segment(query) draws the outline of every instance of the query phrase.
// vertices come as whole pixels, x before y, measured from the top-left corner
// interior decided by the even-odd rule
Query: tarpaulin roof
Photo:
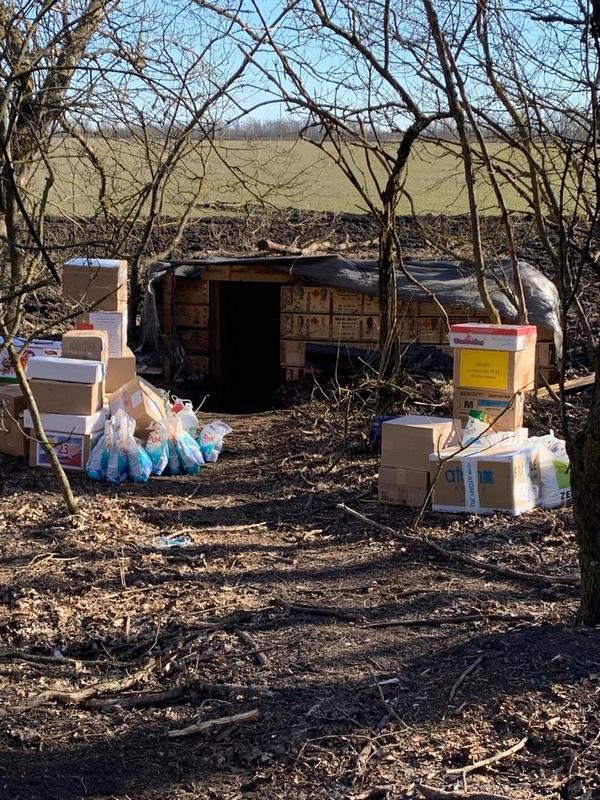
[[[372,295],[378,295],[379,262],[375,260],[354,260],[338,255],[318,255],[314,256],[272,256],[241,258],[214,258],[156,263],[150,269],[142,319],[142,328],[139,352],[141,363],[150,365],[160,349],[160,331],[153,285],[171,271],[178,277],[200,277],[206,268],[221,265],[252,268],[261,266],[289,274],[292,282],[323,286]],[[431,301],[431,293],[443,306],[458,305],[472,309],[484,309],[477,286],[475,268],[466,262],[422,260],[404,262],[404,270],[397,268],[397,293],[401,300]],[[555,285],[537,269],[527,262],[520,261],[519,266],[530,322],[554,332],[555,342],[558,354],[562,352],[559,297]],[[512,283],[512,263],[507,260],[499,260],[486,264],[486,277],[492,299],[504,319],[517,319],[517,309]]]

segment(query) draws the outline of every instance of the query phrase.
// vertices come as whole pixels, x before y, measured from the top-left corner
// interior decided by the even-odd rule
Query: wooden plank
[[[595,374],[590,375],[565,381],[564,390],[564,394],[572,393],[593,386],[595,382]],[[548,397],[550,393],[548,389],[544,388],[538,391],[537,394],[538,399]],[[555,394],[560,394],[560,385],[557,383],[550,387]]]

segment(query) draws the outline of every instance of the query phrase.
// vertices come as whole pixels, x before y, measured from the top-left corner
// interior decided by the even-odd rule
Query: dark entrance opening
[[[272,408],[274,391],[280,386],[280,354],[279,349],[280,327],[280,287],[277,283],[231,282],[222,281],[215,284],[211,294],[212,340],[214,347],[212,354],[214,394],[213,398],[222,410],[237,413],[248,413]]]

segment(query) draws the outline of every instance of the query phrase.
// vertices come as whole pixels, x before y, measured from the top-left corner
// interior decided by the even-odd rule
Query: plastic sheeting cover
[[[144,300],[139,344],[137,350],[140,369],[145,372],[161,372],[163,361],[163,339],[158,316],[154,287],[167,273],[172,272],[178,277],[195,278],[201,276],[207,267],[219,265],[258,267],[268,267],[289,274],[291,280],[300,284],[324,286],[377,296],[379,264],[374,260],[354,261],[338,255],[241,258],[214,258],[190,261],[159,262],[151,268]],[[422,260],[404,262],[407,275],[401,269],[397,269],[397,289],[399,298],[405,301],[431,301],[431,297],[414,283],[421,283],[443,306],[458,305],[472,309],[484,309],[477,287],[474,267],[464,262]],[[558,293],[553,283],[528,262],[520,261],[519,266],[530,322],[553,332],[558,356],[563,352]],[[517,311],[512,288],[512,264],[505,259],[487,264],[487,281],[491,296],[502,317],[508,319],[516,319]],[[175,342],[172,358],[175,365],[183,363],[185,356],[183,349]]]

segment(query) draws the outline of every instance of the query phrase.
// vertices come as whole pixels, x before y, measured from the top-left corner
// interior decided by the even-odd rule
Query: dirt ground
[[[419,798],[417,784],[514,798],[600,798],[600,632],[575,626],[576,589],[561,583],[507,578],[437,555],[420,541],[371,527],[337,507],[342,503],[403,533],[410,532],[411,512],[376,504],[377,459],[368,449],[365,428],[353,427],[345,456],[339,453],[339,425],[314,402],[262,415],[228,418],[234,429],[221,460],[196,478],[166,478],[118,488],[74,478],[82,514],[67,519],[49,473],[6,458],[0,462],[0,797],[4,800],[190,800],[194,798]],[[571,511],[551,512],[539,510],[520,519],[427,515],[421,534],[451,550],[521,570],[555,576],[577,571]],[[168,735],[191,724],[246,712],[257,718],[178,738]],[[523,748],[490,766],[463,773],[461,768],[524,742]],[[170,534],[189,536],[188,546],[162,549],[155,537]]]

